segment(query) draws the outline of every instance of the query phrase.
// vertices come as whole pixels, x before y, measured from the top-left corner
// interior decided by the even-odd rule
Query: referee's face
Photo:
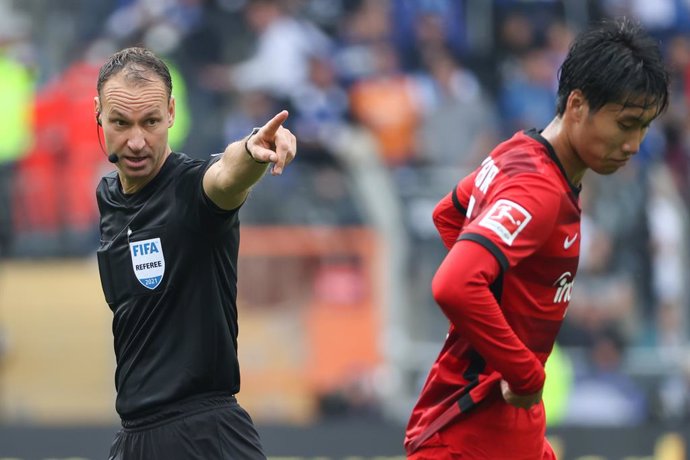
[[[159,171],[170,152],[168,144],[168,129],[173,125],[175,104],[173,98],[169,98],[163,81],[152,74],[147,75],[147,80],[133,80],[121,72],[107,81],[103,87],[100,102],[101,120],[108,154],[116,154],[118,158],[117,166],[124,193],[133,193],[139,190],[151,180]]]

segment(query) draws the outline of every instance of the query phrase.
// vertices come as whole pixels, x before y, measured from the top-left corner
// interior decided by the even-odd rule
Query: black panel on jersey
[[[461,412],[465,412],[476,404],[471,395],[470,391],[479,384],[479,374],[486,368],[486,363],[482,356],[474,349],[469,349],[469,363],[462,377],[468,382],[464,387],[462,391],[463,393],[457,402]]]
[[[464,240],[474,241],[484,247],[496,258],[500,265],[503,271],[507,270],[509,268],[509,264],[508,260],[501,250],[489,239],[482,235],[474,233],[465,233],[460,236],[457,241]]]
[[[117,393],[116,409],[123,418],[140,416],[161,406],[201,393],[222,391],[232,395],[239,391],[240,380],[237,356],[236,270],[239,241],[238,211],[222,211],[205,196],[202,185],[203,174],[218,157],[204,161],[191,159],[183,154],[172,152],[154,179],[135,194],[124,195],[116,173],[103,177],[96,191],[100,215],[101,242],[97,255],[103,290],[114,316],[112,324],[117,365],[115,378]]]
[[[576,197],[578,196],[581,190],[581,186],[574,186],[569,180],[565,170],[552,145],[542,136],[540,132],[533,128],[525,131],[524,130],[524,134],[530,137],[535,140],[541,144],[548,150],[549,156],[554,162],[556,164],[569,185],[571,190]]]
[[[467,212],[465,208],[460,202],[457,195],[457,188],[454,187],[451,193],[451,197],[453,205],[460,214],[464,216]]]
[[[504,276],[503,270],[490,286],[490,290],[494,296],[498,304],[501,304],[501,301],[503,292]]]

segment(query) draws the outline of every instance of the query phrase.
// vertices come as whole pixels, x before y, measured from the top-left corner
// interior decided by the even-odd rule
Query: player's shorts
[[[418,450],[408,456],[408,460],[449,460],[453,459],[472,460],[557,460],[553,450],[545,437],[545,417],[543,403],[538,404],[527,410],[508,405],[497,390],[486,399],[466,413],[459,415],[457,419],[439,432],[430,437]]]
[[[258,434],[249,415],[237,402],[234,396],[224,395],[206,395],[169,406],[154,414],[142,418],[122,420],[122,428],[117,434],[110,449],[109,460],[228,460],[233,459],[266,460]]]

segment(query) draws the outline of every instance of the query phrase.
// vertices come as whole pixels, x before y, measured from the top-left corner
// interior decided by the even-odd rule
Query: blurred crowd
[[[559,344],[583,352],[572,356],[573,392],[579,402],[565,417],[572,423],[630,424],[652,419],[690,419],[690,362],[687,358],[688,328],[687,212],[690,202],[690,2],[679,0],[519,1],[511,0],[71,0],[57,2],[0,0],[0,14],[0,252],[2,258],[91,256],[98,243],[94,187],[102,174],[112,169],[100,144],[93,105],[98,70],[105,57],[119,48],[142,44],[166,59],[172,70],[178,117],[170,139],[174,149],[201,158],[222,150],[226,144],[243,137],[283,107],[291,112],[288,125],[300,141],[298,160],[280,177],[261,183],[243,210],[243,223],[352,226],[372,223],[371,206],[364,206],[361,172],[374,170],[389,184],[400,211],[396,225],[409,247],[404,268],[420,341],[440,342],[448,327],[430,298],[429,281],[445,252],[431,225],[431,208],[467,170],[474,168],[496,143],[522,128],[543,128],[554,115],[558,67],[577,31],[598,18],[626,15],[637,18],[661,41],[672,79],[671,108],[653,127],[633,163],[612,177],[587,176],[583,189],[582,252],[578,277]],[[628,350],[651,346],[658,357],[649,359],[659,369],[674,369],[646,380],[644,368],[635,379],[629,372]],[[373,148],[353,153],[353,138]]]

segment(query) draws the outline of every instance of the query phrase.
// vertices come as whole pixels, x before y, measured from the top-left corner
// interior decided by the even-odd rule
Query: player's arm
[[[537,394],[543,386],[545,378],[543,366],[535,354],[524,345],[507,322],[490,288],[501,273],[503,268],[494,255],[481,245],[471,240],[460,240],[454,245],[434,276],[432,283],[432,289],[435,300],[460,334],[477,350],[487,363],[507,381],[514,392],[521,395]]]
[[[433,280],[434,297],[446,315],[458,330],[484,358],[491,367],[499,372],[514,394],[522,396],[533,395],[538,399],[545,377],[543,366],[540,360],[520,339],[508,323],[492,289],[502,273],[521,263],[539,249],[549,237],[556,223],[562,196],[561,192],[536,172],[512,176],[510,180],[491,188],[479,215],[464,226],[458,241],[454,245],[441,265]]]
[[[459,184],[436,205],[432,215],[433,221],[438,231],[445,246],[449,249],[454,245],[458,237],[465,222],[467,210],[476,172],[475,172],[461,180]]]
[[[510,386],[506,380],[501,380],[500,385],[503,398],[507,403],[516,407],[527,409],[541,401],[543,393],[543,387],[535,393],[524,395],[515,393],[510,387]]]
[[[210,166],[203,177],[203,189],[210,200],[222,209],[229,210],[237,208],[244,202],[250,189],[264,174],[268,166],[272,164],[272,175],[279,175],[294,158],[296,154],[296,137],[282,125],[288,116],[288,111],[281,111],[257,131],[247,138],[233,143],[227,146],[221,159]]]

